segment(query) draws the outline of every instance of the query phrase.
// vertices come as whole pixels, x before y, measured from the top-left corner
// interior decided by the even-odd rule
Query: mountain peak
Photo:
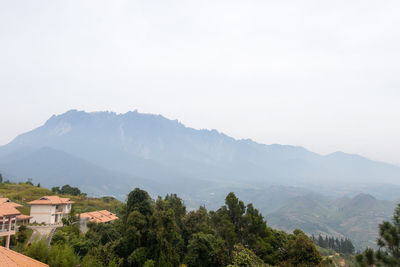
[[[212,181],[223,180],[222,184],[244,183],[248,185],[285,185],[309,187],[333,181],[337,184],[346,183],[374,182],[378,181],[392,183],[400,178],[400,168],[376,162],[357,156],[360,160],[353,160],[354,156],[340,152],[327,156],[321,156],[302,147],[275,144],[271,145],[260,144],[250,139],[237,140],[216,130],[199,130],[188,127],[176,120],[171,120],[161,115],[140,113],[136,110],[120,114],[108,111],[88,112],[73,109],[59,115],[54,115],[42,126],[19,136],[6,146],[0,148],[0,159],[18,150],[37,149],[47,147],[64,152],[113,171],[119,171],[146,178],[154,174],[156,169],[161,170],[165,173],[170,172],[170,176],[157,176],[157,179],[168,179],[172,177],[185,177],[189,179],[204,179],[208,189],[214,187],[207,185]],[[131,163],[135,161],[140,162],[137,166]]]

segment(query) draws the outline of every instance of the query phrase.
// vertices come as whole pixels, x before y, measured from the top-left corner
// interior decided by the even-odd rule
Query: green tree
[[[175,220],[180,230],[183,230],[184,226],[183,225],[183,218],[186,213],[186,208],[184,204],[182,199],[180,198],[175,194],[167,194],[164,200],[166,203],[167,208],[171,208],[174,212],[175,216]]]
[[[153,209],[152,206],[152,200],[148,193],[145,191],[138,188],[135,188],[134,190],[129,193],[127,200],[127,214],[128,214],[133,211],[137,211],[146,216],[147,215],[151,214]]]
[[[287,262],[295,266],[304,267],[318,266],[321,263],[322,259],[314,244],[311,239],[308,238],[304,233],[299,230],[295,230],[293,239],[289,240],[287,248]]]
[[[154,260],[156,262],[156,266],[178,266],[181,261],[184,250],[184,242],[178,226],[175,220],[175,214],[171,207],[170,209],[167,203],[160,198],[156,201],[155,210],[151,217],[149,222],[152,227],[151,231],[148,232],[147,242],[149,250],[149,258]]]
[[[37,260],[42,262],[46,262],[48,261],[49,253],[48,246],[45,240],[43,239],[31,243],[26,252],[26,255]]]
[[[379,248],[376,254],[377,259],[383,263],[387,266],[400,266],[400,205],[399,203],[395,210],[393,215],[392,222],[385,221],[379,225],[379,237],[377,241]]]
[[[81,194],[81,192],[79,188],[75,187],[71,187],[71,186],[67,184],[61,187],[63,188],[60,189],[60,193],[63,194],[67,194],[77,196]]]
[[[95,247],[92,248],[87,255],[91,255],[91,257],[86,261],[90,262],[92,261],[101,262],[102,265],[106,267],[114,267],[123,266],[123,260],[119,256],[114,253],[115,249],[118,244],[114,242],[109,242],[105,245],[102,245]],[[96,266],[98,265],[93,265]],[[125,265],[128,266],[130,265]]]
[[[266,264],[251,250],[247,248],[246,248],[241,244],[236,244],[234,247],[232,264],[227,266],[230,267],[235,267],[260,266],[266,266]]]
[[[156,266],[154,260],[150,260],[152,259],[148,260],[144,263],[143,267],[155,267]]]
[[[147,241],[149,234],[150,228],[149,222],[149,218],[137,211],[132,211],[127,218],[126,223],[120,228],[123,233],[120,238],[119,238],[115,247],[115,252],[119,257],[124,258],[128,258],[133,252],[137,248],[143,247],[147,245]],[[103,236],[104,230],[99,229],[101,225],[96,225],[93,229],[87,233],[87,237],[94,235],[91,239],[100,237],[98,233]],[[101,243],[109,242],[108,234],[100,239],[102,239]],[[117,236],[115,234],[115,240],[117,240]],[[112,228],[108,230],[112,232]]]
[[[133,266],[143,266],[147,260],[147,251],[145,247],[140,247],[136,249],[132,252],[132,253],[128,258],[127,260],[130,265]]]
[[[244,203],[237,198],[233,192],[230,192],[225,199],[225,203],[227,207],[228,214],[231,219],[231,222],[235,225],[236,231],[240,231],[241,228],[242,218],[245,211],[245,207]]]
[[[3,181],[3,177],[1,173],[0,174],[0,183],[4,182]]]
[[[89,254],[88,254],[82,259],[81,263],[81,267],[104,267],[104,266],[100,259],[99,260],[96,256]]]
[[[367,248],[364,252],[363,254],[359,254],[356,256],[356,260],[359,266],[362,267],[368,267],[379,266],[381,265],[376,265],[376,262],[374,254],[374,250],[371,248]]]
[[[190,212],[184,215],[183,220],[183,231],[182,235],[184,239],[186,245],[187,245],[190,238],[195,234],[201,232],[210,234],[214,234],[214,232],[210,224],[210,220],[209,215],[205,207],[201,206],[198,210],[194,211],[190,211]]]
[[[235,225],[232,222],[229,216],[225,205],[218,210],[215,212],[211,211],[210,214],[212,227],[213,227],[215,232],[217,236],[224,240],[227,247],[229,251],[233,251],[233,247],[238,241],[238,237],[236,233]]]
[[[253,207],[251,203],[246,206],[246,213],[241,220],[243,221],[242,228],[242,239],[243,243],[247,246],[254,247],[260,237],[263,238],[268,235],[268,229],[265,221],[263,217],[259,211]]]
[[[53,267],[68,267],[75,266],[79,263],[79,259],[78,258],[75,254],[73,249],[69,246],[64,244],[65,245],[61,245],[57,244],[51,247],[48,260],[48,264]]]
[[[188,250],[185,257],[184,262],[188,264],[188,266],[198,267],[207,266],[224,266],[228,263],[229,259],[228,251],[224,251],[223,240],[218,239],[213,235],[200,232],[193,235],[189,242],[187,249]]]
[[[65,232],[58,230],[60,231],[56,231],[53,235],[51,240],[51,244],[53,245],[58,244],[65,244],[67,240],[67,238],[66,234],[63,233]]]

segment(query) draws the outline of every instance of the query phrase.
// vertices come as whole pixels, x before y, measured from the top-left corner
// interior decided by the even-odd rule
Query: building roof
[[[104,223],[116,220],[117,219],[119,219],[116,215],[106,210],[100,210],[98,211],[97,211],[82,213],[80,215],[81,218],[87,218],[90,220],[88,221],[99,223]]]
[[[22,213],[19,211],[14,207],[10,205],[6,204],[0,204],[0,217],[15,215],[19,215]]]
[[[0,266],[5,267],[48,267],[48,265],[40,262],[31,258],[11,250],[4,247],[0,246]]]
[[[61,198],[58,196],[45,196],[41,198],[40,199],[29,202],[26,204],[33,205],[53,205],[68,204],[72,204],[76,202],[71,201],[70,198]]]
[[[32,218],[32,216],[22,214],[17,216],[17,220],[24,220]]]
[[[16,208],[23,207],[23,205],[18,204],[11,201],[7,198],[0,198],[0,205],[5,204],[12,206]]]

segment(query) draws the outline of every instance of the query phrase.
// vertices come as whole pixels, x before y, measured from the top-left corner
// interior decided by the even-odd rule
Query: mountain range
[[[48,187],[69,184],[80,187],[84,191],[94,195],[113,195],[122,200],[133,187],[140,187],[147,190],[154,195],[162,195],[173,192],[182,195],[189,207],[197,208],[200,204],[211,208],[219,206],[228,192],[233,191],[246,201],[254,202],[265,214],[274,211],[293,197],[302,196],[314,191],[334,196],[353,195],[362,192],[379,194],[388,198],[400,196],[400,167],[382,162],[373,161],[360,156],[338,152],[327,155],[321,155],[310,151],[302,147],[276,144],[268,145],[258,143],[249,139],[237,140],[215,130],[199,130],[188,127],[176,120],[171,120],[159,115],[143,114],[136,111],[119,114],[112,112],[88,112],[73,110],[60,115],[54,115],[38,128],[18,136],[8,144],[0,147],[0,172],[10,180],[23,181],[29,178]]]

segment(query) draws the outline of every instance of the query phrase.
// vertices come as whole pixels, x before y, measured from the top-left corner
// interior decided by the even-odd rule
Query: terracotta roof
[[[21,207],[23,207],[23,205],[18,204],[11,201],[7,198],[0,198],[0,205],[5,204],[18,208]]]
[[[7,198],[2,198],[1,196],[0,200],[0,204],[6,202],[11,201]]]
[[[71,201],[70,198],[61,198],[58,196],[45,196],[41,198],[40,199],[29,202],[28,203],[28,204],[33,205],[51,205],[68,204],[72,204],[76,202]]]
[[[32,218],[32,216],[29,216],[27,215],[22,214],[17,216],[17,220],[23,220]]]
[[[117,219],[119,219],[116,215],[106,210],[99,210],[101,211],[97,211],[82,213],[80,215],[81,218],[89,218],[89,221],[94,222],[100,223],[104,223],[116,220]]]
[[[18,215],[22,213],[20,211],[15,208],[20,207],[22,207],[23,206],[13,202],[12,202],[7,198],[0,198],[0,217],[14,215]]]
[[[48,267],[48,265],[40,262],[24,255],[11,250],[4,247],[0,246],[0,266],[5,267]]]
[[[0,217],[6,216],[9,215],[19,215],[22,213],[19,211],[14,207],[10,205],[6,204],[1,204],[0,207]]]

